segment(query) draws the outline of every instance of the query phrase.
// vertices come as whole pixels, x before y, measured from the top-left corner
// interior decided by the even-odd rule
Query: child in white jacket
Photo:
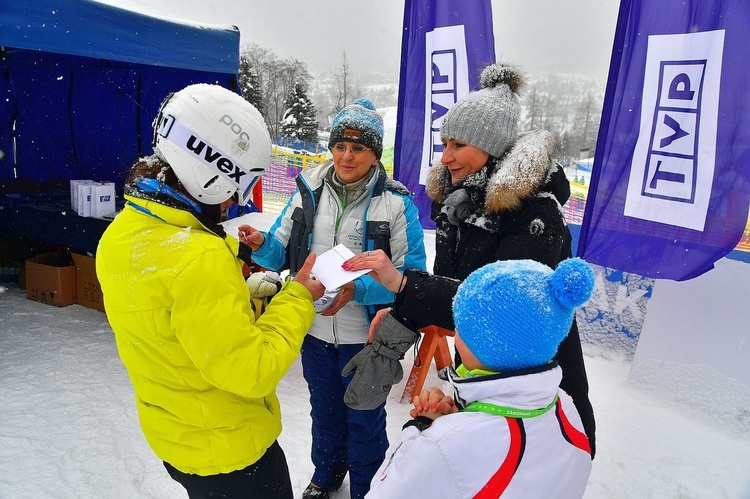
[[[559,388],[561,369],[552,359],[560,342],[569,331],[576,307],[588,301],[593,289],[594,277],[590,266],[579,258],[562,261],[555,271],[537,262],[526,260],[494,262],[473,272],[459,288],[452,307],[456,328],[455,345],[464,363],[449,373],[449,380],[455,391],[454,398],[446,396],[438,387],[414,397],[413,419],[405,425],[401,436],[374,477],[368,498],[533,498],[537,497],[582,498],[591,469],[590,448],[579,417],[570,397]]]

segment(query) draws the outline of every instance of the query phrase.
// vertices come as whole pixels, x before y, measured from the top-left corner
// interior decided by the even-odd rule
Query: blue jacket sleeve
[[[391,240],[392,260],[399,270],[403,272],[406,268],[426,269],[426,254],[424,244],[424,233],[419,221],[418,210],[412,201],[410,196],[401,196],[404,205],[403,210],[392,224],[391,231]],[[354,280],[355,291],[354,299],[362,305],[370,305],[390,303],[394,301],[395,294],[388,290],[369,276],[365,275]]]
[[[294,212],[293,204],[298,202],[299,196],[297,192],[294,193],[268,232],[262,231],[265,238],[263,245],[257,250],[253,252],[252,259],[261,266],[271,270],[277,271],[283,267],[287,260],[287,249],[292,222],[290,214]]]

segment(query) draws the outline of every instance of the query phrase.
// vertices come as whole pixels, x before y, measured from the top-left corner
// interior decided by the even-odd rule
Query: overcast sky
[[[305,63],[313,75],[330,71],[340,64],[344,50],[353,72],[361,74],[369,69],[398,76],[404,8],[404,0],[271,0],[265,1],[237,0],[97,0],[102,2],[174,19],[185,19],[207,24],[235,25],[240,29],[242,45],[256,43],[282,58],[293,57]],[[497,59],[521,64],[529,73],[538,74],[547,71],[580,74],[604,80],[607,74],[619,4],[618,0],[492,0]]]

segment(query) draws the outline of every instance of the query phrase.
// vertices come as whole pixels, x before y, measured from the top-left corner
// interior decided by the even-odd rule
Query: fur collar
[[[519,135],[504,157],[498,160],[498,164],[488,180],[486,188],[486,197],[484,210],[488,213],[495,213],[512,210],[520,206],[522,200],[535,195],[540,187],[546,182],[551,161],[551,155],[555,145],[554,137],[548,132],[543,130],[535,130]],[[440,163],[429,169],[426,185],[426,192],[430,198],[440,203],[444,201],[446,188],[450,180],[450,175],[445,164]]]

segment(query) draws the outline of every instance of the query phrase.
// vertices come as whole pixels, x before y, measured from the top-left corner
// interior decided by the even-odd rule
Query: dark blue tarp
[[[0,161],[0,179],[23,178],[41,182],[52,180],[86,179],[114,181],[120,185],[122,172],[140,156],[151,154],[151,123],[164,96],[191,83],[214,83],[238,92],[237,77],[239,62],[239,30],[235,27],[205,26],[161,19],[87,0],[0,0],[0,149],[4,156]]]

